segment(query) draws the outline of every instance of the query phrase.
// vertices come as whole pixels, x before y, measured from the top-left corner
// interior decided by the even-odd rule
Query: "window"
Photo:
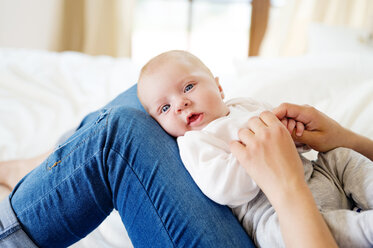
[[[222,69],[221,67],[226,66],[235,58],[246,58],[247,54],[251,7],[249,1],[197,0],[190,1],[186,0],[138,0],[135,8],[133,38],[132,39],[132,56],[134,61],[140,64],[144,64],[150,58],[162,52],[173,49],[181,49],[190,51],[199,57],[214,71]]]

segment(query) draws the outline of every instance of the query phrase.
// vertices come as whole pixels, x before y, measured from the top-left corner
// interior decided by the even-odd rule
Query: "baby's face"
[[[182,61],[174,61],[170,62],[165,62],[143,78],[139,84],[139,96],[144,106],[152,117],[159,123],[166,132],[175,137],[183,136],[186,131],[203,129],[207,124],[216,119],[227,115],[229,111],[223,100],[224,97],[222,89],[219,84],[218,79],[214,77],[204,69],[190,63],[186,63]]]

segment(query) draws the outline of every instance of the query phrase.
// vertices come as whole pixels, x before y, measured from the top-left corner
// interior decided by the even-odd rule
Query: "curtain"
[[[260,51],[260,55],[265,56],[294,56],[304,54],[307,48],[308,30],[310,23],[314,22],[321,23],[332,26],[340,26],[365,30],[368,32],[373,32],[373,0],[287,0],[285,4],[279,7],[271,7],[268,28]]]
[[[68,50],[77,51],[92,55],[108,55],[116,57],[131,57],[131,35],[133,20],[133,10],[135,0],[65,0],[63,3],[62,26],[60,34],[60,38],[59,51],[63,51]]]

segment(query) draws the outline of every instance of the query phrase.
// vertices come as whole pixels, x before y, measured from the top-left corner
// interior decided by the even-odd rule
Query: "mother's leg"
[[[113,107],[95,116],[91,115],[84,124],[66,143],[61,146],[40,166],[25,177],[16,187],[11,196],[12,207],[25,231],[38,246],[60,247],[66,246],[80,239],[99,225],[114,207],[118,209],[132,242],[136,246],[154,246],[167,247],[182,246],[221,247],[244,247],[251,246],[251,241],[228,208],[213,203],[200,192],[184,168],[179,158],[176,142],[163,131],[149,116],[138,110],[121,107]]]
[[[28,173],[35,168],[41,163],[48,157],[52,151],[51,150],[44,153],[34,157],[25,159],[15,160],[4,161],[0,161],[0,185],[2,185],[10,190],[12,190],[19,181]]]

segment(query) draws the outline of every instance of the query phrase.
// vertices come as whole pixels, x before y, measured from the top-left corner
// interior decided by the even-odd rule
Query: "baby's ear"
[[[220,86],[221,91],[220,92],[222,100],[223,99],[225,98],[224,92],[221,88]]]
[[[216,77],[214,78],[217,86],[221,95],[221,98],[224,99],[225,95],[224,96],[224,92],[219,82],[219,77]]]

